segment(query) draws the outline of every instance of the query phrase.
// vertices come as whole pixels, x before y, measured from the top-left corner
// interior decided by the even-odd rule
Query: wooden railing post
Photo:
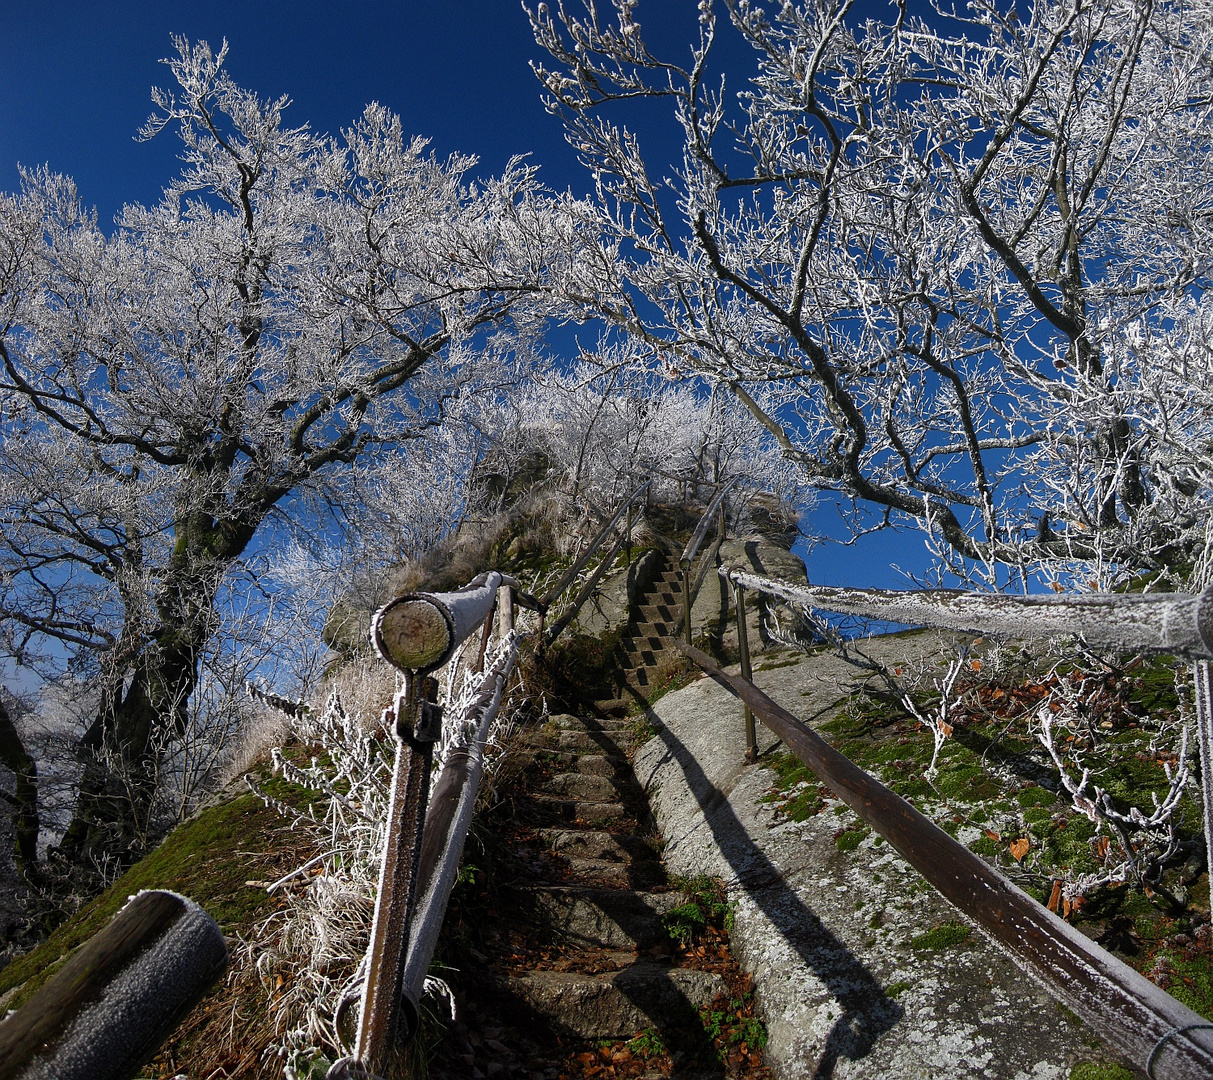
[[[513,590],[508,584],[499,589],[497,604],[498,616],[498,636],[503,641],[514,628],[514,597]]]
[[[734,477],[721,486],[699,521],[680,557],[683,599],[683,630],[686,644],[692,644],[691,612],[693,601],[709,566],[724,539],[726,524],[723,500],[739,479]],[[702,558],[700,571],[693,586],[690,579],[691,568],[710,527],[719,512],[718,538],[713,554]]]
[[[743,587],[738,583],[734,583],[734,591],[739,645],[741,677],[748,682],[752,681],[751,659],[748,641],[748,631]],[[758,759],[755,718],[749,703],[743,703],[743,711],[746,739],[746,760],[752,763]]]

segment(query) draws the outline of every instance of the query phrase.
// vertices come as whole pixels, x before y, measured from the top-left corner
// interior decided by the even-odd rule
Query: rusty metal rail
[[[1213,588],[1199,596],[1177,593],[1137,594],[1086,594],[1054,596],[988,594],[956,590],[892,590],[846,588],[791,584],[760,576],[741,569],[721,567],[719,574],[736,584],[814,608],[888,622],[1024,638],[1046,638],[1052,636],[1079,636],[1092,646],[1165,653],[1192,660],[1213,660]]]
[[[1213,854],[1213,780],[1213,694],[1208,659],[1213,653],[1213,586],[1202,594],[1109,595],[1100,594],[1060,597],[986,595],[955,590],[901,591],[804,586],[772,580],[734,567],[718,571],[734,585],[743,677],[724,674],[703,652],[678,644],[691,659],[744,702],[748,722],[755,713],[828,786],[962,912],[974,920],[1058,998],[1095,1027],[1107,1041],[1152,1076],[1195,1080],[1213,1075],[1213,1025],[1079,933],[822,740],[815,732],[767,697],[750,681],[744,597],[747,588],[809,607],[890,622],[1024,638],[1075,635],[1094,645],[1169,654],[1195,661],[1198,730],[1205,798],[1204,813],[1207,848]],[[754,759],[755,741],[747,723],[747,758]]]
[[[1204,1019],[1053,914],[910,805],[826,743],[819,735],[745,679],[725,673],[703,652],[679,642],[679,648],[714,679],[747,704],[777,737],[860,817],[889,842],[927,881],[1006,949],[1019,964],[1041,979],[1053,994],[1086,1021],[1129,1060],[1154,1069],[1152,1075],[1179,1080],[1204,1080],[1213,1075],[1213,1035]]]

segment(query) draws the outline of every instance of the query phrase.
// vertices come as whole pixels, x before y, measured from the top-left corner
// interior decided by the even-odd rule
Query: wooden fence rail
[[[220,928],[201,907],[181,895],[165,891],[145,891],[136,895],[108,924],[85,943],[16,1013],[0,1023],[0,1075],[7,1080],[130,1080],[153,1055],[162,1042],[225,969],[228,951]]]

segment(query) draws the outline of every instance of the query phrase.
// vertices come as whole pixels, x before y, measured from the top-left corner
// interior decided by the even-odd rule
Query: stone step
[[[611,698],[596,702],[594,707],[603,715],[613,719],[629,721],[629,732],[625,735],[621,734],[616,745],[623,750],[629,750],[634,740],[630,717],[637,707],[634,700],[630,698]]]
[[[726,989],[723,978],[713,973],[687,969],[667,968],[654,962],[639,962],[616,972],[600,975],[550,971],[534,971],[508,978],[503,989],[522,1005],[550,1019],[554,1026],[568,1035],[585,1039],[626,1040],[647,1027],[661,1031],[699,1025],[698,1008],[707,1006]]]
[[[548,794],[568,797],[587,802],[609,802],[619,798],[619,789],[610,777],[577,772],[556,774],[542,783],[541,791]]]
[[[634,887],[636,877],[629,863],[609,860],[573,857],[567,857],[565,862],[574,879],[585,883],[623,890]],[[649,873],[647,883],[652,884],[655,875]]]
[[[594,718],[582,718],[573,716],[569,714],[559,714],[550,718],[550,722],[554,723],[560,731],[578,731],[593,734],[604,734],[613,735],[627,732],[629,725],[614,721],[605,721]]]
[[[623,732],[596,731],[592,732],[570,730],[559,733],[558,744],[561,750],[600,750],[613,757],[624,757],[624,752],[622,743],[626,740],[615,738]],[[622,701],[613,701],[599,704],[600,709],[603,705],[621,705],[626,708],[627,703]]]
[[[647,623],[642,626],[638,626],[631,631],[620,641],[620,647],[625,650],[638,639],[650,639],[654,638],[664,640],[673,636],[672,625],[667,625]]]
[[[682,902],[679,893],[651,893],[587,886],[532,886],[525,889],[508,890],[519,893],[519,905],[529,913],[528,920],[535,929],[571,946],[615,949],[624,948],[642,949],[667,942],[669,938],[662,924],[662,917]]]
[[[558,796],[538,794],[530,797],[531,803],[542,820],[541,824],[584,822],[588,824],[607,824],[627,817],[624,806],[619,801],[596,802]]]
[[[555,828],[545,828],[537,831],[552,851],[571,857],[627,863],[633,859],[655,858],[655,853],[643,840],[631,835],[614,833],[603,830],[574,830]]]
[[[576,771],[584,775],[590,775],[606,777],[613,777],[623,772],[629,771],[627,760],[621,753],[610,754],[600,753],[584,753],[576,756],[575,762]]]
[[[647,653],[657,656],[663,655],[670,651],[669,639],[661,638],[644,638],[638,640],[628,649],[624,653],[625,658],[634,658]]]
[[[626,649],[637,641],[663,643],[671,636],[659,627],[652,624],[637,624],[627,637],[621,641],[621,646]]]
[[[638,605],[636,610],[644,621],[667,623],[671,624],[676,621],[680,613],[673,605],[667,602],[662,598],[656,598],[644,602]]]
[[[633,661],[627,665],[630,668],[655,668],[658,664],[657,655],[662,650],[650,648],[646,646],[638,649],[635,653],[630,655],[629,659]]]
[[[578,772],[583,774],[611,777],[627,771],[629,767],[627,757],[617,746],[603,746],[588,739],[584,746],[554,749],[545,743],[529,743],[534,749],[519,751],[520,763],[538,761],[556,766],[563,772]]]

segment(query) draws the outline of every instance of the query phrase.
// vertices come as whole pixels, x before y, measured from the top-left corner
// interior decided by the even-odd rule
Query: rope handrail
[[[1075,635],[1092,645],[1165,653],[1191,660],[1213,660],[1213,585],[1198,596],[1181,593],[1129,594],[1096,593],[1060,596],[986,594],[959,590],[893,590],[805,585],[783,582],[734,567],[720,567],[718,573],[733,583],[815,608],[895,623],[1026,638]]]

